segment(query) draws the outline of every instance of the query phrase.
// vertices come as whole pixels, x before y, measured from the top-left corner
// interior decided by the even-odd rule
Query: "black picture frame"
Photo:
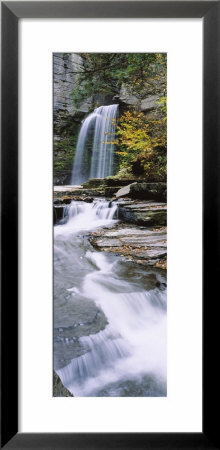
[[[58,1],[54,2],[40,1],[8,1],[1,3],[2,32],[1,125],[1,448],[10,449],[114,449],[220,449],[219,420],[218,408],[220,395],[218,386],[219,376],[218,368],[219,317],[216,311],[218,300],[218,282],[220,271],[220,175],[220,13],[220,1],[205,1],[201,0],[191,1],[134,1]],[[203,18],[204,25],[203,102],[203,433],[40,433],[18,433],[18,250],[18,22],[20,18],[67,18],[75,18]]]

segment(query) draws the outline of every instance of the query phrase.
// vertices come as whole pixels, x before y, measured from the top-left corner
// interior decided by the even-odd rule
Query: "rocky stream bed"
[[[166,191],[164,183],[138,183],[134,182],[129,185],[121,186],[122,182],[115,182],[117,186],[108,186],[108,183],[98,180],[91,180],[82,186],[54,186],[54,223],[58,223],[63,220],[65,207],[73,201],[91,203],[96,199],[104,196],[110,203],[114,201],[117,205],[117,219],[119,220],[114,226],[102,228],[90,233],[89,240],[93,247],[98,250],[102,251],[115,253],[128,260],[136,262],[143,265],[148,265],[161,268],[166,270],[166,257],[167,251],[166,240],[167,206],[165,201],[159,201],[155,199],[165,200],[166,196]],[[106,189],[112,189],[113,196],[106,196]]]
[[[83,186],[54,186],[54,225],[66,225],[70,208],[84,208],[87,203],[94,204],[94,210],[100,201],[109,206],[110,211],[115,204],[115,214],[111,223],[88,230],[86,229],[80,237],[83,246],[84,238],[91,247],[97,252],[118,256],[118,262],[123,272],[124,263],[127,276],[131,270],[131,280],[134,273],[139,274],[143,280],[147,278],[147,289],[159,289],[163,296],[163,290],[166,286],[166,269],[167,265],[166,224],[167,216],[165,186],[147,183],[130,183],[130,185],[108,186],[102,181],[92,180]],[[54,331],[55,347],[57,355],[61,355],[67,339],[70,356],[66,350],[66,360],[60,363],[59,373],[65,378],[62,367],[69,363],[73,349],[77,358],[83,353],[79,343],[82,336],[102,330],[106,327],[105,317],[99,307],[96,312],[89,302],[86,311],[79,310],[79,322],[65,328],[58,326]],[[54,375],[53,396],[72,396],[71,392],[65,388],[55,370]],[[111,195],[104,195],[108,188],[112,189]],[[162,275],[155,276],[155,271]],[[91,318],[88,316],[91,308]],[[75,394],[75,390],[71,391]]]

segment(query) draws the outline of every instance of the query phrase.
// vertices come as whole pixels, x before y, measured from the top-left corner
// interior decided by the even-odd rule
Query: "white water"
[[[64,219],[66,215],[68,218],[66,225],[59,225],[55,227],[54,231],[55,237],[59,235],[68,235],[74,232],[81,231],[88,231],[93,229],[99,226],[106,226],[112,223],[114,223],[112,218],[117,219],[117,204],[104,201],[96,201],[92,203],[80,202],[73,202],[64,209]]]
[[[114,145],[116,120],[117,117],[118,105],[109,105],[96,108],[84,121],[83,120],[78,139],[72,173],[71,183],[74,185],[79,185],[88,180],[88,178],[103,178],[113,174],[113,169]],[[88,141],[92,134],[93,138],[92,151],[89,158]]]
[[[55,259],[55,281],[60,279],[60,283],[64,284],[57,297],[57,308],[59,308],[59,324],[65,327],[61,317],[62,313],[64,322],[67,307],[68,313],[67,325],[73,324],[78,309],[81,317],[85,314],[84,322],[76,324],[74,330],[83,330],[87,325],[87,331],[85,335],[78,331],[77,350],[66,343],[69,362],[56,370],[64,385],[76,396],[125,396],[166,395],[166,291],[155,287],[146,290],[146,277],[154,276],[150,272],[145,273],[140,269],[134,268],[132,274],[129,266],[125,266],[125,272],[121,277],[122,262],[117,258],[92,250],[85,238],[85,232],[100,226],[109,226],[114,223],[113,217],[116,217],[117,205],[111,205],[107,202],[98,202],[91,204],[72,202],[68,210],[69,218],[66,224],[55,226],[55,244],[54,249]],[[97,311],[101,311],[106,322],[94,329],[94,321],[90,333],[86,309],[93,304]],[[65,289],[69,296],[67,302],[63,302],[62,293]],[[76,336],[71,336],[68,342],[76,340]],[[63,269],[61,274],[60,267],[63,263]],[[74,266],[70,265],[74,258]],[[84,237],[82,246],[82,232]],[[65,345],[62,349],[65,353]]]

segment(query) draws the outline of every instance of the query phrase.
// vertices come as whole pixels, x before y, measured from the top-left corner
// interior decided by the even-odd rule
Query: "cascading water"
[[[88,178],[103,178],[107,176],[112,175],[113,171],[114,144],[116,121],[117,117],[118,105],[114,104],[115,105],[102,106],[95,109],[93,113],[89,114],[87,118],[82,123],[77,143],[72,173],[71,185],[79,185],[88,180]],[[92,137],[92,149],[89,148],[89,144]]]
[[[101,201],[97,201],[92,204],[73,202],[67,207],[64,218],[67,223],[55,226],[54,239],[54,359],[55,369],[65,386],[76,396],[166,396],[166,297],[165,280],[158,271],[150,270],[122,260],[113,255],[97,252],[91,246],[88,240],[88,232],[98,227],[112,227],[117,221],[117,204]]]

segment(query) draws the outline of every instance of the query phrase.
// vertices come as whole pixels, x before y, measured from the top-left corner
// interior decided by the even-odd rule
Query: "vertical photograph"
[[[167,132],[167,53],[53,53],[53,294],[53,397],[166,397],[167,393]]]

